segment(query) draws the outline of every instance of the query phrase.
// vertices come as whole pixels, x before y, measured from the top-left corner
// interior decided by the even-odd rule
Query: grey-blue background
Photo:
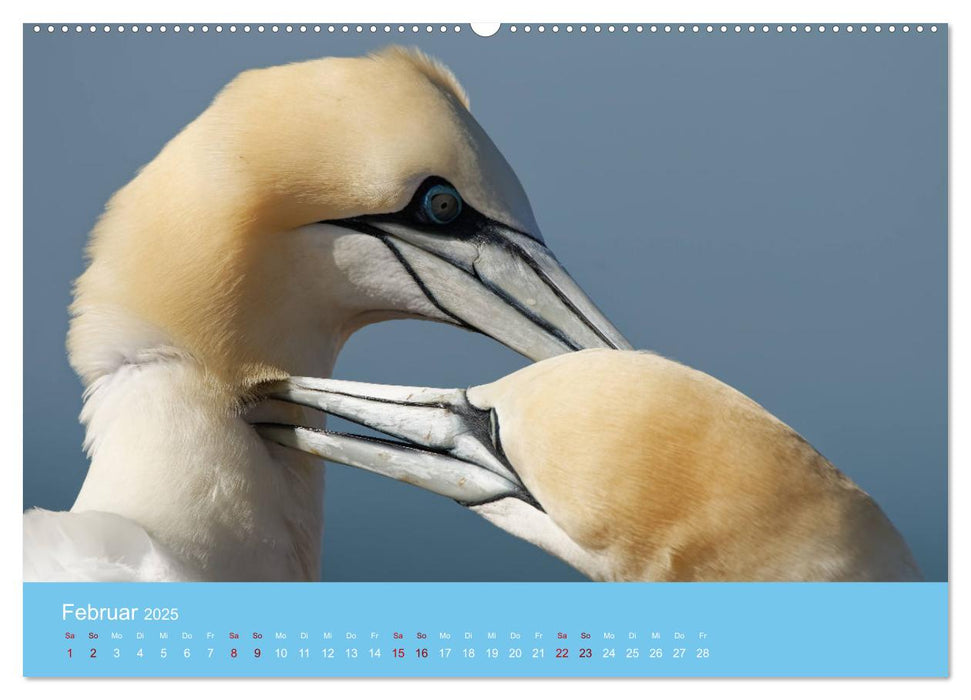
[[[511,162],[527,190],[547,241],[585,289],[632,342],[711,373],[751,396],[796,429],[875,497],[905,536],[929,580],[947,579],[947,184],[946,33],[807,34],[509,34],[480,39],[464,27],[462,33],[407,35],[396,40],[422,47],[450,64],[471,95],[473,112]],[[78,424],[82,388],[66,362],[64,346],[71,282],[82,270],[82,245],[105,201],[208,103],[217,90],[242,69],[330,55],[356,55],[386,44],[398,35],[209,33],[36,34],[25,27],[24,434],[24,506],[70,508],[87,468]],[[324,576],[329,580],[577,580],[571,569],[448,501],[399,483],[337,466],[328,471]],[[488,382],[523,365],[524,360],[489,340],[448,327],[411,321],[369,327],[352,338],[338,362],[336,377],[376,381],[456,387]]]

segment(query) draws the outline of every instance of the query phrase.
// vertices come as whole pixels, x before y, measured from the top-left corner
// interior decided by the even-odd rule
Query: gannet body
[[[274,398],[338,415],[384,432],[402,442],[384,441],[285,425],[283,419],[260,427],[261,434],[278,444],[397,478],[457,500],[500,527],[553,553],[593,579],[633,581],[879,581],[920,580],[920,574],[905,542],[874,501],[795,432],[749,398],[708,375],[650,353],[588,350],[544,360],[490,384],[465,390],[440,390],[294,378],[270,391]]]
[[[544,244],[525,194],[510,166],[470,114],[466,94],[448,69],[417,51],[393,48],[362,58],[331,58],[242,73],[112,199],[90,237],[88,268],[77,281],[68,342],[70,361],[85,385],[84,421],[90,469],[70,513],[25,513],[25,577],[29,580],[315,580],[320,572],[324,477],[316,458],[263,442],[243,415],[260,383],[297,374],[327,377],[348,335],[370,323],[406,317],[440,321],[483,333],[534,360],[585,347],[630,347],[574,283]],[[310,410],[285,407],[294,423],[318,425]]]

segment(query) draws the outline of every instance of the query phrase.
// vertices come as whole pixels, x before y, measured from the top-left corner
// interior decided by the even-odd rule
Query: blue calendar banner
[[[29,676],[645,676],[946,676],[948,672],[948,587],[947,583],[890,584],[317,583],[313,584],[198,583],[142,584],[28,583],[24,585],[24,675]]]

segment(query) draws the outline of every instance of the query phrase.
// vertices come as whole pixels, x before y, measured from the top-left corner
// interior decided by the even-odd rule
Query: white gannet
[[[877,581],[920,580],[920,573],[904,540],[872,499],[795,432],[749,398],[708,375],[651,353],[590,349],[539,362],[487,385],[464,390],[389,386],[298,377],[267,389],[271,397],[318,409],[372,427],[404,443],[279,424],[259,425],[260,434],[278,444],[402,480],[458,501],[501,528],[551,552],[593,579],[639,581]]]
[[[90,468],[71,512],[28,511],[24,517],[24,563],[26,580],[313,580],[319,578],[323,519],[323,473],[313,458],[264,442],[241,416],[255,385],[293,375],[328,376],[347,336],[368,323],[403,317],[430,319],[482,332],[534,360],[585,347],[630,347],[570,278],[546,248],[521,185],[502,155],[470,114],[466,94],[447,68],[417,51],[393,48],[361,58],[332,58],[244,72],[111,199],[90,237],[88,267],[76,284],[68,342],[70,361],[86,387],[83,413]],[[299,408],[291,421],[312,420]]]

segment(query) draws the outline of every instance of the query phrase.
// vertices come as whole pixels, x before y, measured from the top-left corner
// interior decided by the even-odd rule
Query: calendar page
[[[367,677],[948,676],[948,26],[944,24],[317,24],[24,24],[24,668],[30,677],[298,676]]]

